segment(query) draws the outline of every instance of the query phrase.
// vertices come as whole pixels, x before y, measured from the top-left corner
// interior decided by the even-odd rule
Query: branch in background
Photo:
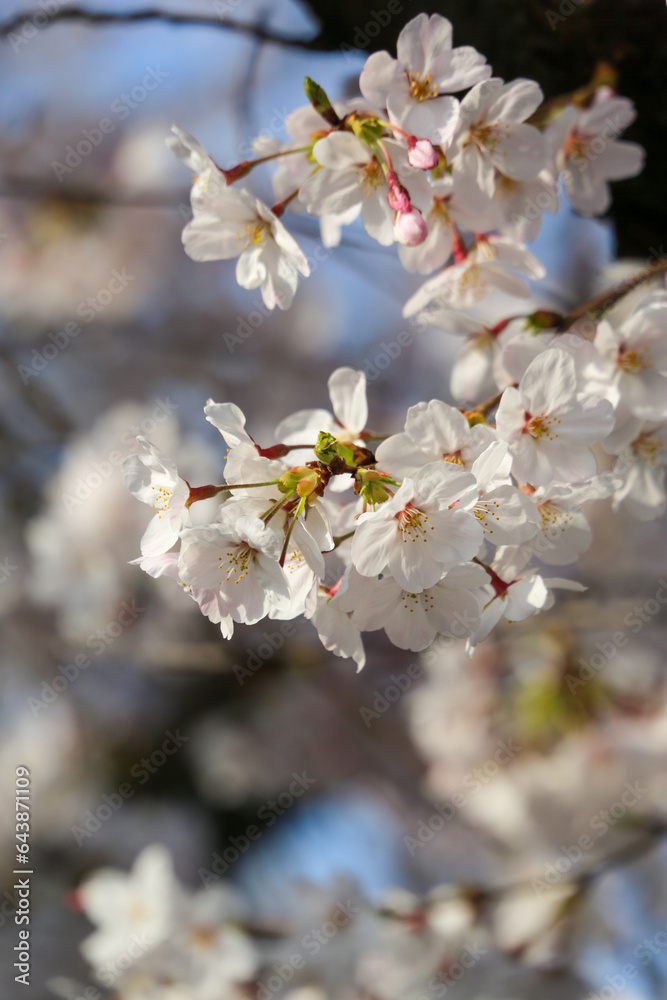
[[[37,17],[40,28],[64,21],[78,21],[89,25],[114,24],[124,24],[153,21],[169,24],[231,30],[248,36],[257,40],[282,46],[311,50],[320,50],[327,47],[321,34],[311,39],[268,29],[254,23],[246,23],[228,18],[164,11],[154,8],[123,12],[89,10],[79,7],[66,7],[58,10],[48,16],[48,20],[44,22],[44,10],[35,10],[22,12],[0,26],[0,38],[7,38],[12,34],[18,32]]]

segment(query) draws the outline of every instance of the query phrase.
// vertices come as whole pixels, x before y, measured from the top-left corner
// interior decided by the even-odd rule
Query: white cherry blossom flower
[[[482,55],[469,46],[452,49],[452,25],[447,19],[439,15],[420,14],[402,29],[397,42],[397,59],[393,59],[386,51],[374,53],[366,61],[359,83],[362,94],[373,104],[387,108],[391,121],[414,134],[447,146],[458,119],[458,101],[449,95],[465,89],[488,77],[491,71]]]
[[[542,278],[545,273],[543,266],[523,245],[506,237],[490,236],[478,240],[462,262],[447,267],[424,283],[413,295],[404,306],[403,315],[409,317],[436,304],[449,309],[466,309],[484,300],[493,288],[519,298],[527,298],[529,293],[525,282],[512,273],[517,270],[532,278]]]
[[[363,631],[371,631],[383,628],[391,641],[400,648],[418,652],[430,645],[437,635],[463,639],[468,638],[479,624],[480,604],[474,592],[488,581],[488,576],[481,566],[471,563],[452,566],[433,586],[419,592],[408,592],[390,575],[370,580],[361,576],[352,566],[348,572],[348,586],[340,591],[330,603],[352,614],[352,622]]]
[[[140,501],[149,505],[156,511],[141,540],[141,551],[143,556],[156,556],[165,553],[175,545],[182,527],[190,523],[189,513],[186,505],[190,491],[188,484],[180,477],[176,468],[170,459],[143,437],[136,438],[148,454],[128,456],[123,462],[123,480],[128,491]]]
[[[578,398],[575,364],[571,356],[563,351],[551,348],[538,356],[529,366],[518,387],[508,387],[504,392],[497,411],[496,426],[499,437],[509,442],[513,459],[512,472],[520,482],[543,487],[555,479],[561,482],[578,482],[592,478],[596,471],[595,459],[589,446],[607,435],[613,427],[613,409],[608,401],[592,397]]]
[[[653,520],[662,516],[667,508],[667,494],[665,482],[667,471],[667,422],[661,422],[635,426],[635,437],[620,454],[613,474],[620,476],[621,482],[614,494],[614,503],[616,510],[623,503],[636,518],[645,521]]]
[[[317,596],[317,604],[311,620],[325,649],[340,657],[352,658],[357,665],[357,673],[365,665],[366,657],[360,630],[351,613],[333,600],[334,596],[342,590],[346,590],[350,572],[355,573],[353,567],[349,567],[345,575],[336,588],[329,592],[321,589]]]
[[[504,545],[532,538],[537,533],[538,516],[533,504],[511,482],[504,482],[511,463],[506,442],[494,441],[474,461],[471,471],[477,482],[477,500],[467,506],[480,522],[486,539],[494,545]]]
[[[191,192],[192,204],[201,203],[213,197],[227,186],[224,174],[207,152],[195,138],[177,126],[172,124],[172,135],[166,139],[166,145],[170,150],[193,174],[193,184]]]
[[[600,366],[618,390],[619,400],[616,412],[615,436],[623,432],[624,426],[631,417],[649,421],[660,421],[667,417],[667,302],[661,297],[641,306],[617,328],[605,319],[599,324],[595,339],[595,345],[601,360]]]
[[[232,523],[215,523],[207,526],[187,529],[183,532],[179,568],[182,581],[199,590],[211,591],[215,594],[222,614],[228,614],[238,623],[254,624],[268,614],[276,597],[289,598],[289,589],[286,577],[278,562],[280,556],[281,546],[274,532],[258,518],[243,514]]]
[[[462,101],[459,122],[450,152],[454,157],[454,172],[461,187],[472,197],[494,198],[497,173],[516,181],[525,181],[535,178],[546,165],[549,157],[548,145],[539,130],[524,123],[543,101],[542,91],[534,81],[519,79],[507,84],[497,77],[478,83]]]
[[[138,856],[130,873],[107,869],[99,869],[77,889],[77,900],[90,920],[97,925],[97,929],[82,942],[81,949],[87,961],[100,970],[108,964],[113,964],[121,956],[135,957],[136,947],[131,947],[137,939],[145,943],[145,950],[152,949],[168,938],[175,928],[185,898],[174,876],[171,859],[165,848],[155,845],[147,848]]]
[[[397,478],[416,476],[422,467],[428,463],[440,461],[451,462],[467,470],[471,470],[474,460],[497,438],[494,430],[482,424],[471,427],[461,411],[439,400],[432,400],[428,403],[422,402],[408,409],[403,433],[393,435],[381,442],[375,452],[378,466]],[[507,472],[511,463],[508,459]]]
[[[469,641],[469,648],[484,640],[501,619],[511,622],[523,621],[551,607],[554,602],[552,588],[559,588],[582,592],[587,588],[575,581],[552,578],[546,579],[536,573],[530,573],[522,577],[507,580],[502,577],[510,574],[500,574],[491,566],[492,573],[491,582],[486,586],[487,600],[481,614],[480,624]]]
[[[314,144],[312,154],[321,167],[301,185],[299,197],[310,214],[318,216],[329,215],[340,217],[360,207],[363,225],[368,234],[382,245],[389,246],[394,242],[393,219],[394,214],[387,201],[387,185],[381,165],[371,150],[364,142],[351,132],[334,132]]]
[[[353,563],[362,576],[375,576],[387,569],[403,589],[417,592],[434,585],[446,569],[459,562],[468,561],[476,555],[482,540],[481,528],[475,517],[463,509],[453,509],[458,503],[463,506],[475,488],[474,476],[448,463],[439,462],[425,465],[413,480],[406,478],[396,494],[374,511],[360,516],[352,548]]]
[[[565,191],[576,210],[587,215],[599,215],[606,211],[611,201],[611,194],[608,182],[637,175],[643,169],[644,149],[636,143],[617,140],[618,135],[634,120],[636,113],[631,100],[611,95],[607,88],[600,88],[591,106],[583,111],[571,106],[566,108],[547,130],[548,142],[557,149],[556,166],[562,173]]]
[[[193,260],[204,261],[237,258],[236,277],[240,286],[247,289],[260,288],[264,303],[270,310],[277,306],[283,310],[290,306],[297,286],[297,272],[307,277],[310,272],[307,260],[294,239],[273,211],[246,190],[226,186],[205,201],[194,203],[194,216],[183,232],[183,242],[187,253]]]
[[[329,378],[328,387],[333,413],[323,409],[314,409],[298,411],[280,422],[276,428],[275,435],[277,440],[285,444],[316,443],[319,431],[330,433],[339,440],[356,443],[362,443],[360,436],[366,425],[368,414],[366,391],[367,380],[363,371],[346,367],[342,367],[335,370]]]

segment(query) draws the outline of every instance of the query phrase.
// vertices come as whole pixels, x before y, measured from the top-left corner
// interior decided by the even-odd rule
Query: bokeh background
[[[152,581],[132,565],[147,516],[121,485],[120,464],[140,432],[172,456],[191,483],[218,482],[225,448],[201,411],[208,397],[241,405],[255,439],[271,444],[275,423],[297,408],[326,405],[326,378],[341,363],[367,370],[373,430],[400,430],[406,407],[421,399],[449,398],[449,369],[460,343],[437,330],[413,331],[401,318],[401,306],[421,280],[402,271],[394,251],[371,243],[356,225],[345,231],[340,247],[322,253],[316,221],[300,215],[289,222],[312,266],[289,312],[266,315],[258,294],[236,288],[232,263],[194,264],[183,252],[179,233],[189,217],[189,177],[163,145],[172,121],[197,136],[223,168],[249,156],[256,135],[284,137],[283,120],[302,100],[306,72],[335,96],[352,96],[367,53],[393,44],[401,26],[422,9],[452,18],[456,44],[475,44],[501,75],[535,77],[549,98],[586,84],[601,60],[619,71],[619,92],[636,100],[640,117],[628,136],[648,148],[645,174],[616,186],[612,216],[599,222],[577,218],[567,206],[546,222],[533,250],[549,269],[535,299],[567,310],[604,286],[622,266],[662,255],[667,234],[663,76],[667,19],[663,1],[544,3],[533,0],[404,4],[391,16],[383,3],[298,3],[287,0],[164,0],[160,10],[211,20],[200,26],[152,20],[93,25],[72,18],[27,29],[11,21],[30,5],[3,0],[0,51],[0,338],[2,703],[0,713],[1,994],[46,1000],[55,975],[89,981],[77,947],[91,926],[67,901],[82,877],[102,864],[127,868],[146,844],[166,844],[184,883],[200,887],[202,870],[305,770],[314,781],[227,872],[258,914],[280,914],[298,907],[300,880],[323,886],[344,875],[378,906],[391,887],[423,894],[438,886],[464,886],[490,947],[486,959],[450,992],[453,997],[579,997],[601,989],[629,962],[638,970],[613,996],[667,997],[667,946],[658,946],[645,966],[635,948],[667,928],[667,715],[665,607],[658,596],[667,574],[665,523],[641,525],[601,504],[590,510],[596,541],[573,572],[590,590],[531,622],[505,628],[468,660],[456,644],[443,644],[424,658],[396,650],[375,632],[364,672],[324,651],[308,622],[240,628],[228,644],[169,580]],[[13,789],[18,764],[32,774],[32,986],[13,982]],[[67,153],[105,120],[114,125],[79,163]],[[470,775],[496,758],[500,740],[520,748],[475,787]],[[127,782],[133,793],[98,826],[90,817]],[[160,765],[142,765],[177,731],[187,739]],[[588,832],[595,842],[578,864],[567,864],[567,849]],[[603,663],[575,690],[567,680],[598,653]],[[129,2],[88,0],[87,10],[120,12],[140,9]],[[530,883],[561,863],[549,900]],[[631,807],[618,806],[629,782],[643,789]],[[396,701],[384,698],[397,675],[406,689]],[[405,329],[413,341],[385,364]],[[256,191],[269,197],[269,174],[258,175]],[[620,628],[629,642],[604,654]],[[404,995],[381,976],[383,997]]]

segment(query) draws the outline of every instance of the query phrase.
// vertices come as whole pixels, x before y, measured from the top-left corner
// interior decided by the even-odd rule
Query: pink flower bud
[[[411,206],[409,211],[398,211],[394,221],[394,235],[397,241],[402,244],[408,246],[416,246],[424,242],[428,234],[428,227],[423,217],[419,211]]]
[[[387,183],[388,187],[387,196],[387,200],[389,205],[394,211],[409,212],[411,207],[408,193],[400,183],[394,171],[390,170],[387,175]]]
[[[438,164],[439,160],[438,155],[431,142],[427,139],[418,139],[414,136],[409,136],[407,140],[408,150],[408,161],[410,165],[418,169],[425,170],[430,170],[435,168]]]

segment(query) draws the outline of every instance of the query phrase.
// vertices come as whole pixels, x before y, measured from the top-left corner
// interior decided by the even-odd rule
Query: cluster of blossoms
[[[385,247],[397,241],[401,262],[408,271],[431,276],[406,306],[406,316],[435,303],[464,309],[496,288],[521,296],[526,288],[516,272],[539,278],[544,271],[523,243],[537,236],[543,211],[557,211],[559,176],[575,209],[591,216],[605,211],[610,201],[609,182],[639,173],[644,151],[637,144],[616,140],[636,116],[631,102],[618,96],[602,77],[564,101],[545,102],[538,84],[523,78],[508,83],[494,76],[484,57],[471,47],[452,47],[452,24],[440,15],[419,14],[400,32],[395,59],[385,51],[370,55],[360,76],[360,99],[334,104],[318,84],[306,77],[305,91],[310,103],[293,111],[285,123],[290,140],[261,139],[254,144],[257,157],[223,171],[193,137],[176,127],[167,145],[195,174],[191,197],[193,218],[182,233],[186,252],[197,261],[237,258],[236,278],[244,289],[259,288],[268,309],[290,307],[299,276],[310,274],[307,259],[281,220],[286,210],[318,216],[323,244],[329,248],[339,243],[342,229],[360,217],[367,234]],[[233,186],[259,164],[276,160],[279,165],[272,179],[277,202],[271,208],[246,189]]]
[[[209,401],[204,412],[228,445],[224,483],[192,487],[151,443],[139,439],[146,452],[125,461],[125,482],[131,493],[157,510],[142,540],[139,564],[149,575],[174,577],[229,639],[235,624],[305,616],[315,627],[325,648],[364,665],[363,632],[383,629],[397,647],[424,650],[438,635],[466,639],[470,648],[487,636],[500,619],[521,621],[551,606],[555,587],[581,591],[581,584],[552,575],[550,567],[573,564],[590,545],[591,529],[581,508],[591,500],[612,497],[643,520],[661,515],[665,507],[667,388],[667,294],[651,290],[623,320],[586,321],[596,337],[578,335],[572,319],[534,306],[487,326],[466,311],[495,290],[526,298],[529,290],[515,272],[538,278],[544,270],[520,240],[536,236],[542,209],[556,210],[559,173],[576,208],[593,214],[608,207],[608,180],[631,175],[641,168],[642,150],[615,137],[634,117],[630,103],[597,84],[548,109],[535,82],[498,80],[474,48],[451,48],[451,24],[441,16],[420,14],[400,32],[397,60],[384,51],[369,57],[359,80],[363,100],[334,107],[317,83],[305,80],[310,104],[294,112],[286,125],[292,140],[223,172],[194,140],[179,130],[170,147],[196,174],[192,194],[193,218],[183,233],[187,253],[200,260],[238,256],[237,278],[245,288],[261,287],[266,306],[288,306],[307,261],[279,218],[287,207],[320,216],[323,241],[331,245],[359,214],[368,233],[385,246],[397,240],[405,267],[431,276],[406,303],[405,314],[469,338],[453,373],[452,394],[467,405],[458,408],[435,399],[409,408],[403,432],[384,437],[368,430],[365,375],[342,367],[328,379],[332,410],[298,411],[276,427],[276,444],[262,448],[245,430],[245,416],[235,404]],[[260,162],[277,158],[277,205],[270,209],[247,191],[230,186]],[[215,496],[222,500],[211,523],[192,523],[192,504]],[[599,469],[593,446],[616,457],[613,468]],[[472,88],[461,101],[451,95]]]
[[[80,948],[99,982],[113,990],[114,1000],[257,1000],[326,1000],[330,997],[362,998],[372,992],[380,1000],[411,1000],[431,994],[440,997],[466,975],[479,995],[489,995],[490,985],[513,969],[511,963],[496,946],[494,925],[519,912],[537,936],[549,930],[572,890],[557,891],[545,902],[525,893],[502,910],[495,904],[482,911],[483,891],[442,884],[423,898],[403,889],[390,890],[375,904],[361,897],[356,887],[343,879],[328,886],[301,885],[298,910],[267,917],[250,912],[242,897],[224,879],[194,893],[177,881],[168,851],[158,844],[144,849],[129,873],[110,869],[96,870],[71,896],[71,901],[96,927]],[[52,990],[62,997],[92,995],[65,978],[50,981]],[[514,968],[513,975],[527,990],[536,972]],[[575,978],[567,979],[574,996]]]
[[[504,369],[512,369],[500,393],[467,411],[436,400],[409,407],[403,432],[384,437],[367,430],[366,375],[350,368],[339,368],[328,379],[332,410],[302,410],[286,418],[276,427],[276,444],[261,448],[246,431],[244,413],[234,404],[209,401],[204,412],[223,437],[228,449],[223,483],[191,487],[168,458],[140,437],[145,453],[124,460],[125,486],[156,511],[143,537],[138,563],[148,574],[175,578],[228,639],[236,624],[304,616],[313,623],[325,648],[365,664],[361,632],[383,629],[397,647],[422,651],[439,635],[466,639],[471,646],[485,638],[501,618],[518,622],[552,606],[554,589],[583,590],[581,583],[552,576],[550,568],[573,564],[591,544],[591,531],[582,506],[612,496],[643,520],[657,517],[665,510],[665,468],[667,464],[667,296],[659,292],[646,295],[621,325],[600,321],[593,344],[575,335],[562,336],[546,324],[542,312],[507,324],[503,349]],[[192,504],[215,496],[222,500],[212,522],[192,524]],[[611,467],[600,472],[592,447],[600,443],[599,457]]]

